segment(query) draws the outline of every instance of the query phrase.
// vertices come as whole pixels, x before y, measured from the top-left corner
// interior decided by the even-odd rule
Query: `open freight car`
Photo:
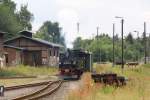
[[[80,79],[80,77],[84,71],[91,71],[92,69],[92,53],[82,50],[70,50],[68,49],[65,53],[61,53],[60,56],[60,63],[59,65],[60,77],[64,79]]]
[[[123,76],[119,76],[115,73],[106,73],[94,74],[94,73],[91,75],[93,80],[95,81],[93,82],[97,82],[104,83],[106,85],[112,85],[121,86],[126,85],[126,83],[127,79]]]

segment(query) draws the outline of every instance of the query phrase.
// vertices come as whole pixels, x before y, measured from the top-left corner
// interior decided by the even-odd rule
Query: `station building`
[[[59,64],[59,51],[62,46],[58,44],[53,43],[43,40],[37,38],[33,38],[32,36],[32,32],[26,31],[22,31],[18,33],[20,33],[20,36],[12,38],[12,39],[4,41],[4,36],[5,32],[0,32],[0,65],[1,67],[8,66],[15,66],[20,64],[34,66],[58,66]]]

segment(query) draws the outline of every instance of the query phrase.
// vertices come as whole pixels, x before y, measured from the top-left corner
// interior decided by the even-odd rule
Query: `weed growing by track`
[[[143,65],[139,66],[136,68],[129,68],[126,66],[123,72],[123,74],[119,66],[116,66],[112,68],[112,65],[108,64],[109,65],[95,65],[94,68],[96,69],[97,73],[108,72],[114,72],[118,74],[118,75],[122,75],[128,78],[129,81],[128,81],[126,86],[120,87],[109,86],[105,86],[102,84],[98,83],[94,83],[92,79],[91,81],[90,73],[85,73],[82,78],[81,81],[83,85],[81,85],[79,89],[72,91],[69,95],[67,99],[70,100],[150,100],[150,94],[149,96],[150,90],[150,65]],[[86,84],[87,83],[89,84]]]
[[[0,69],[0,77],[4,77],[15,76],[30,76],[45,75],[49,75],[56,74],[58,71],[58,69],[53,67],[42,67],[44,66],[40,67],[33,67],[29,66],[19,65],[20,66],[11,67],[7,67],[3,69]]]
[[[20,66],[11,67],[7,67],[3,69],[0,69],[0,77],[10,77],[25,76],[46,76],[53,75],[57,73],[58,73],[58,69],[53,67],[42,67],[44,66],[38,67],[34,67],[28,66],[18,65]],[[18,79],[0,79],[0,85],[11,86],[13,85],[24,84],[39,80],[43,79],[44,80],[46,79],[40,78],[30,78],[24,79],[20,78]]]

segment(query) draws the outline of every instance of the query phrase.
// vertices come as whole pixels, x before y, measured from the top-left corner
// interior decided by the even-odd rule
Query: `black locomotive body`
[[[60,63],[59,65],[60,77],[64,79],[80,79],[80,77],[84,71],[90,71],[92,67],[92,57],[91,53],[86,51],[80,50],[68,50],[64,53],[61,53],[60,56]]]

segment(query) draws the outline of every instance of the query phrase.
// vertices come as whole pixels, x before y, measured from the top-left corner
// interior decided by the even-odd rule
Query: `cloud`
[[[76,31],[76,23],[78,22],[79,18],[78,19],[78,14],[75,10],[71,9],[64,8],[66,9],[62,9],[59,11],[57,17],[58,15],[58,21],[60,22],[60,26],[64,28],[63,29],[64,32],[67,31],[66,33],[67,33],[65,37],[66,38],[66,42],[69,44],[66,46],[70,47],[70,45],[77,36]]]
[[[150,22],[150,11],[145,11],[143,15],[144,16],[144,20],[147,22]]]
[[[85,7],[89,7],[92,6],[96,4],[97,0],[56,0],[57,3],[62,6],[67,7],[81,7],[79,8],[83,7],[81,8]],[[84,5],[85,5],[85,6],[84,7]]]
[[[91,36],[96,35],[96,27],[99,26],[100,28],[100,33],[108,33],[110,36],[112,33],[112,23],[116,22],[116,33],[120,34],[121,30],[120,25],[120,20],[113,17],[117,16],[121,16],[125,18],[124,31],[125,35],[126,35],[130,32],[137,30],[141,33],[143,32],[143,23],[145,19],[148,21],[150,20],[150,7],[149,5],[150,1],[148,0],[13,0],[16,2],[20,4],[24,3],[28,3],[29,9],[33,13],[35,17],[35,21],[33,23],[33,29],[36,30],[44,21],[49,20],[54,21],[58,21],[63,29],[63,32],[66,33],[66,40],[68,47],[71,47],[71,45],[74,40],[77,36],[81,36],[84,38],[91,38]],[[80,34],[77,34],[77,22],[81,23],[80,24]],[[147,31],[150,31],[148,28]]]

